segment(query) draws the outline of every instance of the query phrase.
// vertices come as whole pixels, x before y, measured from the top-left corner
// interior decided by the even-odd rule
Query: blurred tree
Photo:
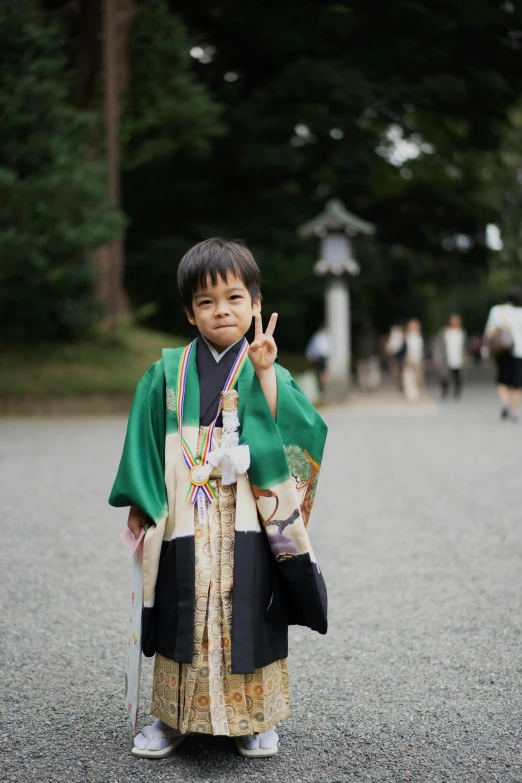
[[[220,121],[221,108],[191,66],[190,50],[192,45],[180,17],[169,11],[168,0],[114,0],[116,9],[116,38],[115,43],[119,94],[122,98],[121,137],[123,165],[129,168],[163,158],[174,151],[184,153],[207,152],[214,137],[223,131]],[[39,4],[46,12],[47,17],[61,24],[67,34],[70,66],[74,74],[76,103],[78,107],[101,113],[103,93],[102,75],[103,0],[40,0]],[[101,148],[102,133],[100,128],[98,152]]]
[[[224,131],[220,121],[221,107],[212,97],[210,91],[196,76],[191,68],[189,52],[191,45],[179,17],[171,13],[165,0],[149,0],[137,8],[130,42],[131,86],[124,97],[121,127],[121,136],[123,165],[130,169],[158,160],[163,160],[174,153],[199,156],[209,152],[213,139]]]
[[[493,269],[512,282],[522,277],[522,98],[509,112],[508,122],[504,127],[499,150],[488,156],[481,167],[484,200],[497,208],[499,215],[499,224],[502,239],[494,258]]]
[[[74,338],[83,334],[99,316],[93,272],[87,260],[89,250],[117,235],[122,229],[122,221],[108,210],[104,167],[90,159],[91,117],[70,105],[69,85],[63,53],[63,40],[55,27],[42,25],[22,4],[3,7],[0,13],[0,102],[3,108],[0,118],[0,326],[3,336],[34,341],[51,338]]]
[[[506,115],[522,94],[520,59],[522,10],[512,2],[440,0],[435,11],[427,0],[399,0],[387,5],[351,0],[337,2],[276,0],[246,4],[236,0],[117,0],[123,9],[134,6],[134,18],[117,46],[123,87],[127,84],[121,120],[123,206],[129,219],[127,284],[133,305],[156,304],[150,325],[179,331],[185,322],[174,290],[177,261],[190,244],[215,233],[248,240],[263,269],[266,310],[278,309],[283,315],[277,332],[281,346],[301,348],[322,317],[321,285],[311,272],[318,248],[298,241],[294,228],[319,210],[320,202],[334,194],[378,227],[377,241],[358,246],[362,272],[353,282],[355,314],[370,310],[382,330],[397,316],[414,314],[435,323],[452,291],[472,284],[483,285],[488,266],[485,226],[507,218],[506,193],[516,194],[512,156],[506,155]],[[100,0],[39,0],[38,6],[66,27],[77,105],[100,112]],[[99,154],[102,127],[98,122],[91,150]],[[66,100],[68,86],[60,81],[60,101]],[[83,167],[86,153],[80,152],[74,164]],[[518,201],[510,214],[515,226]],[[105,217],[105,199],[97,205]]]
[[[170,12],[166,0],[149,0],[139,3],[129,0],[112,0],[113,35],[110,42],[119,118],[120,159],[122,167],[130,169],[164,159],[172,152],[200,157],[209,151],[212,139],[223,131],[219,121],[220,108],[208,89],[197,77],[190,65],[190,44],[184,27],[179,18]],[[104,23],[107,19],[107,0],[41,0],[40,6],[67,31],[70,63],[74,65],[76,105],[98,114],[98,131],[93,152],[100,157],[107,155],[101,120],[102,102],[107,93],[108,82],[102,83],[103,63],[101,42],[105,40]],[[113,273],[114,262],[118,267],[123,265],[121,249],[106,245],[95,249],[93,256],[99,279],[100,298],[114,309],[114,303],[122,301],[118,274]],[[108,113],[105,120],[106,127],[114,122]],[[105,65],[109,53],[105,45]]]
[[[320,288],[311,271],[317,248],[300,244],[294,234],[295,227],[318,210],[318,203],[333,194],[378,226],[377,243],[361,247],[362,274],[354,283],[354,310],[371,309],[382,329],[397,315],[428,315],[427,300],[435,295],[443,299],[450,288],[482,279],[489,256],[484,235],[486,224],[499,220],[499,206],[483,199],[482,161],[499,147],[506,112],[522,89],[518,32],[522,27],[521,10],[514,4],[479,0],[467,5],[455,0],[443,0],[434,12],[427,0],[400,0],[385,7],[373,3],[272,0],[262,3],[183,1],[170,4],[188,25],[195,71],[225,108],[226,134],[218,140],[208,162],[173,153],[161,166],[151,162],[128,173],[124,185],[124,206],[130,217],[128,286],[135,302],[157,301],[159,308],[151,322],[164,328],[180,327],[182,322],[169,306],[179,254],[192,242],[214,233],[243,237],[255,248],[266,278],[266,310],[284,301],[301,304],[290,309],[278,327],[281,343],[301,348],[321,317]]]

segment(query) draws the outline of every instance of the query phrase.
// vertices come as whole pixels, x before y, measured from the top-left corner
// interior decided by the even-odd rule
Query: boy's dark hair
[[[505,299],[504,301],[518,307],[522,307],[522,288],[519,286],[511,286],[506,293]]]
[[[214,237],[203,241],[193,246],[182,258],[179,265],[177,279],[184,307],[192,313],[192,298],[199,288],[205,285],[209,275],[213,286],[217,283],[218,274],[225,281],[230,273],[240,278],[249,292],[253,302],[260,297],[260,271],[251,252],[245,244],[239,240],[230,240]]]

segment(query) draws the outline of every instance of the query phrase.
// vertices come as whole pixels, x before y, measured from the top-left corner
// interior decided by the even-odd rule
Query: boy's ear
[[[253,315],[258,315],[261,311],[261,301],[259,297],[258,298],[254,300],[252,309]]]
[[[193,311],[186,307],[185,310],[188,320],[191,325],[196,325],[196,320]]]

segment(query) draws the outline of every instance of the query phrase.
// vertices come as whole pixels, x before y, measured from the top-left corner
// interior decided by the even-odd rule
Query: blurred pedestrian
[[[485,339],[490,354],[496,361],[497,373],[496,378],[498,395],[501,403],[501,418],[516,421],[518,408],[520,403],[520,390],[522,386],[522,288],[517,286],[509,289],[501,304],[496,305],[491,308],[485,328]]]
[[[469,337],[468,347],[468,351],[473,360],[473,364],[477,366],[481,364],[483,356],[483,340],[481,335],[474,334]]]
[[[385,352],[388,358],[391,376],[392,380],[399,390],[402,390],[402,380],[404,357],[406,352],[405,333],[405,329],[402,323],[397,322],[391,327],[385,347]]]
[[[354,343],[354,352],[357,384],[362,391],[371,391],[376,389],[380,386],[381,380],[381,372],[379,354],[379,337],[372,320],[371,316],[365,314],[359,318],[359,325],[355,332]]]
[[[325,325],[321,324],[318,330],[313,334],[308,343],[305,353],[307,358],[314,363],[320,392],[324,393],[328,382],[327,365],[327,360],[330,356],[332,351],[331,340],[329,333]]]
[[[406,325],[404,363],[402,374],[402,383],[405,396],[410,401],[416,401],[420,396],[424,378],[424,342],[422,334],[420,322],[416,319],[410,319]]]
[[[463,329],[460,314],[451,314],[446,327],[438,333],[433,342],[432,349],[433,364],[441,385],[441,391],[444,398],[448,396],[450,384],[451,383],[455,400],[460,397],[462,389],[462,372],[465,360],[467,338]]]

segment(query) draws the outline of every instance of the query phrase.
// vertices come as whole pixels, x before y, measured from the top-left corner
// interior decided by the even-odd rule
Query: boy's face
[[[192,312],[186,310],[187,316],[190,323],[198,328],[200,332],[218,352],[232,345],[245,335],[250,327],[253,316],[260,312],[260,300],[252,302],[250,294],[241,279],[229,273],[227,280],[223,280],[219,275],[214,286],[209,275],[206,285],[198,289],[192,300]]]

